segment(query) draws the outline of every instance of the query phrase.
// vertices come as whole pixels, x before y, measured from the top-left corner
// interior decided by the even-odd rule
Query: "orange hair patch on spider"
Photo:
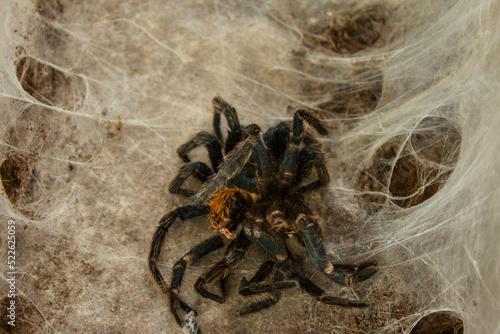
[[[233,188],[225,188],[215,195],[209,203],[210,209],[210,219],[211,225],[208,229],[215,231],[219,230],[222,233],[228,238],[232,239],[236,237],[231,231],[233,228],[235,211],[236,212],[240,211],[236,208],[249,202],[253,202],[253,195],[245,190]]]

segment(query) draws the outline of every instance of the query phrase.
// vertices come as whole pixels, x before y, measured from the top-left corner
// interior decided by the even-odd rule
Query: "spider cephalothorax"
[[[243,278],[238,291],[243,295],[265,294],[263,300],[237,310],[238,315],[249,314],[274,305],[281,297],[281,290],[295,286],[294,278],[309,293],[324,303],[345,306],[366,306],[363,301],[330,296],[308,279],[302,268],[304,259],[308,260],[326,276],[341,286],[347,286],[371,277],[376,271],[376,263],[366,262],[360,265],[333,265],[328,259],[323,245],[317,220],[305,202],[305,195],[328,184],[329,176],[320,144],[311,132],[306,129],[308,123],[320,136],[329,133],[312,111],[296,110],[292,121],[282,122],[262,133],[260,127],[254,124],[244,127],[240,125],[235,109],[218,96],[213,99],[214,113],[213,123],[215,135],[202,131],[176,150],[185,163],[170,185],[169,192],[194,198],[192,204],[180,207],[168,213],[161,219],[152,239],[149,257],[149,268],[155,281],[169,298],[171,310],[179,324],[183,325],[193,333],[201,333],[194,317],[195,311],[179,298],[179,290],[186,266],[224,245],[224,240],[231,239],[222,258],[210,267],[196,282],[194,289],[204,297],[223,304],[225,295],[224,280],[232,269],[243,259],[248,248],[254,243],[268,259],[249,282]],[[209,214],[210,229],[221,233],[198,244],[175,263],[170,288],[157,268],[160,252],[167,230],[177,219],[184,220]],[[199,145],[204,145],[208,151],[211,167],[203,162],[191,162],[187,154]],[[181,187],[189,177],[194,177],[204,183],[198,192]],[[220,278],[222,294],[218,295],[207,290],[205,285]],[[225,116],[229,127],[228,136],[224,141],[220,128],[221,113]],[[314,169],[317,177],[313,182],[305,182]]]

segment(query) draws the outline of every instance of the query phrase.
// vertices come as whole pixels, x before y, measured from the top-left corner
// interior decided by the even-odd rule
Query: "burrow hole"
[[[442,117],[427,117],[419,124],[409,138],[401,136],[395,137],[380,147],[373,158],[370,166],[364,169],[359,175],[359,186],[362,191],[378,192],[389,195],[393,203],[405,209],[422,203],[432,197],[447,181],[454,169],[459,157],[461,141],[461,134],[454,124]],[[371,202],[382,204],[388,199],[383,195],[370,194],[363,197]]]
[[[72,75],[68,75],[61,71],[47,64],[43,64],[34,58],[28,56],[24,56],[15,62],[17,77],[24,90],[34,98],[42,103],[53,106],[58,106],[68,110],[76,110],[80,109],[84,100],[86,89],[82,78]]]

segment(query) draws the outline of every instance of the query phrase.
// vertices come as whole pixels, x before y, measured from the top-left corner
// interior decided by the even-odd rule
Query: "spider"
[[[214,111],[213,122],[214,134],[202,131],[177,149],[177,153],[184,162],[177,175],[169,185],[169,192],[193,198],[191,204],[179,207],[162,217],[152,239],[148,261],[152,277],[170,301],[171,311],[179,325],[185,327],[192,333],[202,333],[195,319],[196,312],[178,296],[186,266],[192,264],[209,253],[224,246],[224,240],[230,240],[223,257],[205,271],[198,279],[194,286],[199,295],[224,304],[226,295],[225,281],[230,271],[240,263],[251,245],[255,245],[269,259],[262,264],[253,278],[240,280],[239,294],[246,295],[264,294],[265,298],[258,302],[252,303],[237,310],[238,315],[250,314],[274,305],[280,299],[283,289],[294,287],[296,281],[308,293],[323,303],[351,307],[360,307],[368,305],[365,301],[329,296],[308,278],[304,271],[304,264],[307,259],[326,276],[341,286],[349,286],[373,276],[377,270],[375,261],[367,261],[358,266],[345,264],[333,265],[328,259],[321,238],[318,222],[306,203],[305,195],[326,186],[330,180],[320,143],[307,128],[307,124],[324,137],[329,132],[311,110],[296,110],[292,121],[280,122],[263,133],[258,125],[240,126],[236,110],[221,97],[215,96],[212,101]],[[160,251],[169,228],[177,220],[185,220],[209,214],[210,229],[221,233],[199,243],[174,264],[171,282],[169,287],[158,267]],[[188,156],[189,152],[201,145],[207,148],[211,169],[205,162],[192,162]],[[197,192],[183,187],[191,176],[202,182],[201,189]],[[206,285],[218,278],[220,282],[221,295],[208,291]],[[221,114],[226,118],[229,129],[225,141],[220,130]],[[318,175],[311,180],[313,169]]]

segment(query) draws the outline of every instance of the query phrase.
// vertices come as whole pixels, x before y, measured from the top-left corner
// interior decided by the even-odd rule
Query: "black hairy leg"
[[[238,309],[236,313],[241,316],[257,312],[274,305],[279,301],[282,295],[281,290],[287,288],[294,286],[296,284],[293,282],[289,282],[283,281],[286,279],[291,268],[289,259],[285,259],[285,260],[277,262],[274,269],[273,283],[269,285],[263,285],[263,287],[268,287],[268,291],[261,291],[264,292],[268,292],[266,297],[262,300],[248,305]]]
[[[182,188],[183,183],[192,175],[204,184],[213,174],[218,172],[218,169],[224,159],[222,149],[224,142],[220,128],[221,114],[225,116],[230,129],[226,143],[226,153],[230,151],[241,139],[243,134],[243,130],[240,125],[236,111],[232,106],[219,97],[215,97],[212,102],[214,113],[213,124],[215,135],[202,131],[198,133],[192,138],[177,148],[177,153],[181,160],[185,163],[181,168],[176,176],[169,185],[169,191],[173,194],[179,194],[189,198],[197,192],[191,190]],[[192,162],[188,155],[193,150],[200,146],[204,146],[208,152],[211,168],[202,162]]]
[[[291,288],[296,286],[295,282],[291,281],[284,281],[275,283],[267,284],[262,283],[273,271],[276,265],[275,261],[267,261],[262,264],[258,271],[253,278],[249,282],[245,277],[241,280],[239,288],[239,293],[246,296],[250,295],[259,294],[266,292],[271,292],[275,290]]]
[[[189,197],[193,196],[196,192],[192,190],[183,188],[181,187],[184,183],[189,177],[194,176],[198,179],[203,183],[207,181],[210,176],[213,175],[213,171],[203,162],[190,162],[183,165],[176,176],[172,181],[169,186],[169,192],[173,194],[179,194],[184,196]]]
[[[187,265],[191,265],[193,264],[202,257],[215,250],[224,246],[223,236],[218,235],[205,240],[197,245],[188,252],[180,259],[176,262],[173,268],[173,272],[171,284],[171,289],[170,302],[171,310],[180,326],[185,322],[185,315],[183,318],[181,310],[187,313],[193,311],[196,316],[196,312],[188,305],[179,298],[179,292],[184,274]]]
[[[219,303],[224,303],[225,299],[221,296],[210,292],[204,286],[216,279],[224,279],[229,273],[231,269],[238,265],[238,264],[243,258],[250,244],[250,242],[243,232],[240,232],[231,242],[228,246],[227,251],[224,257],[209,268],[205,273],[200,276],[195,284],[195,290],[202,296],[213,300]]]
[[[205,205],[200,205],[196,206],[190,205],[180,207],[170,212],[161,218],[152,238],[148,260],[148,264],[150,272],[154,280],[158,285],[163,293],[170,298],[171,291],[166,282],[158,267],[158,263],[161,250],[164,240],[166,234],[171,225],[178,219],[184,221],[188,219],[209,214],[209,207]]]
[[[365,307],[370,305],[366,301],[362,300],[344,298],[333,296],[328,296],[324,291],[308,278],[304,273],[302,265],[297,264],[293,266],[293,271],[291,277],[296,278],[303,289],[312,296],[321,302],[331,305],[336,305],[346,307]],[[341,264],[334,264],[335,271],[342,272],[347,276],[351,277],[350,281],[353,283],[358,283],[367,279],[374,275],[377,272],[376,267],[377,263],[374,261],[368,261],[359,265]]]
[[[182,160],[186,163],[191,162],[191,161],[187,154],[191,151],[197,147],[202,145],[206,147],[213,170],[217,172],[219,164],[221,163],[223,158],[221,146],[217,138],[213,135],[205,131],[203,131],[198,133],[191,139],[182,145],[177,149],[177,153]]]
[[[346,298],[331,296],[326,295],[324,291],[311,281],[303,276],[302,277],[298,277],[300,286],[308,293],[320,301],[326,304],[342,306],[347,307],[365,307],[369,305],[366,302],[361,300],[354,300]]]
[[[297,183],[299,183],[308,176],[309,176],[313,168],[315,169],[318,177],[318,179],[307,184],[301,185],[297,188],[297,192],[302,193],[306,193],[317,190],[328,184],[330,180],[330,178],[325,162],[325,158],[319,147],[310,145],[304,147],[300,150],[297,169]]]
[[[224,142],[221,130],[220,129],[221,113],[226,118],[228,125],[229,129],[228,134],[225,145],[225,152],[228,153],[236,146],[236,144],[243,140],[243,129],[240,124],[236,110],[236,109],[219,96],[215,96],[212,101],[214,111],[213,122],[213,128],[216,136],[221,144]]]

